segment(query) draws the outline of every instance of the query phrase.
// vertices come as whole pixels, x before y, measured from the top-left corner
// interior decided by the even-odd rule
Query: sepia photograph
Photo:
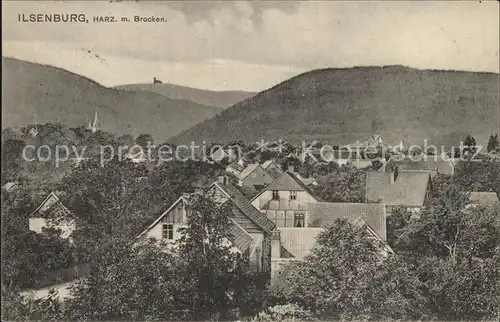
[[[2,0],[1,255],[1,321],[500,321],[500,1],[280,1],[250,0],[244,1],[42,0]]]

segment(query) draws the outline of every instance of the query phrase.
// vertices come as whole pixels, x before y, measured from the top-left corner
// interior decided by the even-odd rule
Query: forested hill
[[[239,139],[248,142],[281,138],[293,143],[315,139],[332,144],[346,144],[366,139],[373,134],[380,134],[388,144],[397,144],[402,139],[406,143],[422,143],[425,138],[433,143],[447,145],[457,143],[469,133],[476,137],[479,144],[486,144],[489,135],[497,130],[499,98],[499,74],[458,71],[422,70],[400,66],[385,66],[314,70],[294,77],[233,106],[227,109],[216,117],[199,124],[176,136],[172,141],[177,143],[206,140],[210,142],[225,142]]]
[[[131,84],[118,86],[115,88],[119,89],[137,91],[144,91],[157,93],[173,99],[186,99],[202,105],[213,106],[222,108],[226,108],[254,95],[256,93],[241,91],[214,91],[194,88],[166,83],[155,84],[149,83],[151,84]]]
[[[104,87],[89,79],[62,69],[4,57],[2,61],[2,128],[22,126],[35,121],[42,123],[49,122],[63,123],[68,126],[76,126],[87,125],[89,121],[97,110],[102,128],[108,132],[131,134],[135,136],[144,133],[152,134],[157,141],[164,141],[170,137],[181,132],[194,125],[215,115],[223,109],[202,105],[186,100],[174,100],[153,92],[137,91],[127,91]]]

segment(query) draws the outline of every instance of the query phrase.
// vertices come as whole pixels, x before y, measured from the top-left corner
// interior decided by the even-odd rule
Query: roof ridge
[[[222,186],[217,182],[214,182],[211,186],[215,185],[224,192],[237,208],[241,211],[253,222],[262,229],[267,232],[271,231],[276,226],[270,219],[265,216],[256,208],[252,204],[232,183],[228,182],[226,185]],[[272,224],[273,228],[267,228],[264,224],[259,222],[256,218],[252,218],[254,215],[249,215],[245,209],[243,209],[241,205],[237,202],[236,203],[236,198],[242,199],[245,202],[247,202],[249,207],[254,210],[256,217],[258,213],[259,218],[260,216],[264,220],[268,221]],[[226,186],[231,188],[235,191],[227,191]],[[238,196],[233,196],[232,193],[238,194]]]

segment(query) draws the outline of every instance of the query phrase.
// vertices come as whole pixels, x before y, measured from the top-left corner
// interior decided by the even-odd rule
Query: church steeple
[[[97,109],[95,112],[93,121],[89,122],[88,128],[94,133],[101,129],[99,124],[98,117]]]

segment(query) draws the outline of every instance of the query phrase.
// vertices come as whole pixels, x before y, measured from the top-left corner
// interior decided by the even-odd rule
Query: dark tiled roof
[[[252,237],[239,225],[233,220],[231,220],[231,224],[229,228],[229,234],[230,232],[232,238],[231,239],[234,246],[238,248],[241,252],[245,252],[250,246],[252,241]]]
[[[238,179],[241,180],[245,179],[248,176],[260,166],[258,163],[253,163],[255,164],[249,164],[245,169],[241,171],[241,173],[237,175]]]
[[[386,219],[385,206],[381,204],[348,203],[335,203],[321,202],[319,203],[312,203],[308,206],[310,210],[308,223],[309,227],[325,227],[333,224],[336,219],[346,219],[351,222],[354,222],[360,218],[378,234],[382,240],[386,240]]]
[[[293,174],[287,171],[285,171],[255,196],[252,200],[255,200],[259,196],[265,191],[270,191],[274,190],[283,191],[305,191],[309,193],[316,201],[322,201],[318,197],[314,195],[310,188],[307,186],[299,179]]]
[[[275,228],[275,224],[268,218],[253,206],[247,198],[234,186],[228,182],[226,184],[216,183],[217,186],[221,189],[228,195],[229,195],[232,202],[248,217],[257,225],[261,228],[267,233]]]
[[[368,202],[380,202],[390,206],[405,206],[409,207],[414,206],[420,207],[423,206],[430,178],[430,173],[423,171],[399,171],[393,183],[391,183],[390,176],[394,174],[387,172],[367,172],[366,181],[366,198]]]

